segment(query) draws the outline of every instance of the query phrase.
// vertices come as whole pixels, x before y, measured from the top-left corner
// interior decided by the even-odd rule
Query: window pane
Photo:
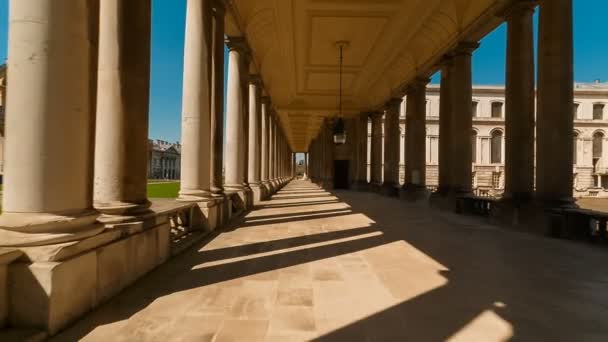
[[[603,113],[604,105],[602,104],[594,104],[593,109],[593,119],[596,120],[603,120]]]
[[[594,134],[593,139],[593,145],[592,150],[593,158],[601,158],[602,154],[603,144],[604,135],[599,132]]]
[[[476,151],[477,137],[477,133],[474,131],[472,131],[471,139],[472,155],[472,163],[476,163],[477,162],[476,157]]]
[[[576,133],[574,133],[573,140],[573,162],[576,166],[577,162],[577,157],[578,139],[578,134]]]
[[[501,163],[502,151],[502,132],[498,131],[496,131],[492,133],[491,144],[491,163]]]
[[[499,102],[493,102],[492,104],[492,108],[491,117],[494,118],[501,118],[502,116],[502,110],[503,104]]]

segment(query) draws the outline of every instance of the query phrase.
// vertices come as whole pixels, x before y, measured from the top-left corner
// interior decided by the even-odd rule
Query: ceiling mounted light
[[[339,105],[338,118],[335,122],[333,128],[333,140],[335,145],[341,145],[346,143],[346,134],[344,121],[342,117],[342,79],[343,57],[343,50],[350,44],[346,41],[339,41],[335,44],[339,49]]]

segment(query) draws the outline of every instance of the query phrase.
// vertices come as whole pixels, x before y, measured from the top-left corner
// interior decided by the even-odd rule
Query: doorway
[[[334,160],[334,189],[349,189],[349,160]]]

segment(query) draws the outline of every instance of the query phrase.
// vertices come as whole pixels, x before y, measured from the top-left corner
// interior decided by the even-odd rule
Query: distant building
[[[597,82],[591,83],[576,83],[574,87],[574,130],[570,138],[574,140],[574,168],[574,197],[608,197],[608,82]],[[482,86],[474,85],[473,90],[473,100],[472,104],[473,124],[471,130],[471,146],[473,159],[472,176],[473,187],[478,194],[499,195],[504,191],[505,134],[509,134],[505,130],[505,86]],[[431,187],[438,185],[439,139],[439,86],[430,84],[427,88],[426,115],[426,160],[427,164],[426,175],[426,184]],[[400,182],[404,181],[405,170],[404,159],[406,99],[404,96],[400,112]],[[368,154],[371,147],[371,122],[368,129]],[[368,180],[369,176],[369,154],[368,156]]]
[[[173,143],[161,140],[149,140],[149,145],[148,150],[149,154],[148,161],[148,179],[161,179],[176,180],[180,178],[181,145],[179,142]]]

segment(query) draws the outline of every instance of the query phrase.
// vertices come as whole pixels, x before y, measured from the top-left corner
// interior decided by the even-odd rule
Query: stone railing
[[[591,242],[608,242],[608,229],[607,225],[608,219],[608,213],[587,209],[571,208],[565,209],[553,209],[548,212],[548,226],[549,232],[554,236],[569,239],[585,240]]]
[[[468,196],[457,197],[457,212],[465,214],[468,214],[484,216],[489,216],[495,206],[498,199],[493,197],[488,196],[484,196],[466,195]]]
[[[188,247],[199,238],[210,231],[209,226],[206,221],[205,216],[197,203],[180,202],[172,200],[168,201],[158,200],[154,200],[152,208],[158,217],[162,221],[164,216],[168,223],[170,231],[171,254],[176,254]]]

